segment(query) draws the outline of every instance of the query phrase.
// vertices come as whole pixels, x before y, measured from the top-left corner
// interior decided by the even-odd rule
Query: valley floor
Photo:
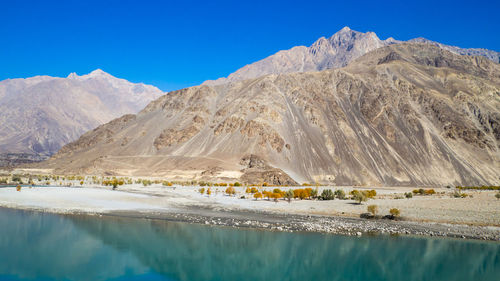
[[[13,208],[68,214],[83,214],[114,215],[177,220],[208,224],[264,228],[287,231],[313,231],[355,235],[366,233],[381,233],[429,235],[495,240],[500,241],[500,200],[496,199],[493,191],[466,191],[473,197],[461,198],[452,198],[450,189],[436,189],[437,194],[429,196],[415,196],[409,199],[394,199],[404,197],[404,192],[411,192],[413,188],[396,187],[392,188],[376,188],[377,194],[376,199],[372,199],[360,205],[350,200],[333,200],[329,201],[293,199],[290,203],[284,200],[275,201],[249,199],[250,194],[245,194],[244,187],[236,187],[237,193],[234,197],[226,195],[223,187],[213,187],[211,196],[197,192],[200,187],[190,186],[167,187],[158,185],[144,187],[140,185],[124,185],[113,191],[108,187],[24,187],[18,192],[15,187],[0,187],[0,207]],[[387,215],[390,208],[399,208],[402,219],[397,221],[382,219],[360,219],[360,214],[366,212],[368,205],[378,205],[379,216]],[[352,187],[341,187],[348,194]],[[248,199],[240,199],[244,195]]]

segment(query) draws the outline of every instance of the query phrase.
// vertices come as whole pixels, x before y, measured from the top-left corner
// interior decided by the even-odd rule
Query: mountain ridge
[[[201,85],[172,92],[152,102],[136,115],[126,115],[86,133],[80,139],[65,146],[43,165],[59,173],[156,176],[185,179],[221,180],[236,179],[251,183],[286,183],[317,182],[341,185],[443,186],[454,185],[499,184],[500,154],[500,66],[482,57],[461,56],[430,44],[402,43],[378,48],[354,60],[344,68],[312,72],[267,75],[252,79],[215,86]]]
[[[15,153],[24,157],[29,154],[31,158],[40,159],[46,158],[56,152],[65,144],[76,139],[84,132],[123,114],[130,113],[136,113],[148,103],[164,93],[152,85],[136,84],[115,77],[100,70],[95,70],[89,74],[80,76],[73,73],[64,78],[60,77],[38,76],[27,78],[7,79],[0,82],[0,109],[3,113],[0,117],[0,156],[0,164],[11,164],[15,159]]]
[[[244,80],[270,74],[290,73],[295,72],[320,71],[325,69],[340,68],[345,66],[355,59],[375,49],[393,44],[397,44],[405,42],[397,40],[392,37],[382,40],[373,32],[369,31],[364,33],[353,30],[346,26],[328,38],[322,37],[318,38],[310,47],[302,46],[296,46],[286,50],[282,50],[259,61],[246,65],[232,73],[229,76],[203,82],[203,85],[216,85]],[[436,42],[419,37],[406,42],[424,43],[433,45],[461,55],[473,55],[485,57],[497,63],[500,63],[500,53],[495,51],[477,48],[471,48],[465,49]]]

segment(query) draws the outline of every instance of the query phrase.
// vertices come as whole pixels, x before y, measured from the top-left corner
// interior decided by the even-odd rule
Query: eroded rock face
[[[243,156],[240,162],[245,168],[240,171],[243,173],[240,179],[243,183],[250,184],[263,184],[265,183],[273,185],[297,185],[298,183],[282,170],[277,168],[271,167],[267,162],[267,161],[258,156],[254,154]]]
[[[194,87],[172,92],[151,103],[133,119],[113,122],[85,135],[78,141],[66,147],[55,158],[43,164],[64,171],[124,171],[130,174],[137,171],[159,175],[173,170],[192,171],[199,174],[213,167],[221,167],[215,174],[238,176],[247,182],[265,181],[269,183],[318,182],[342,185],[441,185],[500,184],[499,122],[500,110],[500,66],[488,60],[476,57],[459,56],[428,44],[398,44],[377,49],[357,59],[345,68],[318,72],[272,75],[214,87],[204,86]],[[207,172],[202,176],[212,176]]]

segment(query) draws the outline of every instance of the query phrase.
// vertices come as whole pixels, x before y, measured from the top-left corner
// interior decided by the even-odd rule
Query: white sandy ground
[[[357,217],[366,211],[367,206],[374,204],[379,207],[379,215],[388,214],[389,208],[398,208],[405,219],[415,221],[467,224],[476,225],[500,226],[500,200],[496,199],[493,191],[466,191],[474,198],[451,198],[451,189],[434,189],[438,192],[446,192],[442,195],[422,196],[415,196],[410,199],[393,199],[397,195],[401,196],[414,189],[401,187],[389,188],[377,188],[377,198],[359,205],[350,200],[334,200],[330,201],[308,200],[294,200],[290,203],[282,200],[276,203],[268,200],[240,199],[241,195],[252,196],[244,193],[244,187],[236,187],[238,194],[234,196],[227,196],[222,192],[226,189],[222,187],[212,187],[212,196],[202,195],[197,191],[200,187],[188,186],[166,187],[159,185],[144,187],[140,185],[125,185],[114,191],[107,187],[36,187],[32,188],[24,187],[19,193],[14,187],[0,188],[0,206],[24,209],[36,209],[62,213],[76,212],[97,213],[116,211],[127,211],[150,212],[174,211],[180,207],[205,207],[217,210],[234,210],[243,211],[247,210],[262,211],[285,214],[312,214],[316,215]],[[347,193],[352,190],[351,186],[341,188]],[[319,192],[324,189],[320,187]],[[334,189],[335,187],[324,187]]]

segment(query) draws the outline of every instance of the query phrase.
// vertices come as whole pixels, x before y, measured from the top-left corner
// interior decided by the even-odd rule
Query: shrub
[[[288,201],[290,203],[292,198],[294,197],[294,193],[293,190],[289,189],[285,194],[285,196],[284,196]]]
[[[396,208],[393,208],[389,210],[389,212],[392,216],[397,217],[400,215],[400,210]]]
[[[279,188],[275,188],[273,191],[273,193],[282,193],[282,192]]]
[[[495,197],[498,199],[500,199],[500,190],[499,192],[495,194]]]
[[[334,200],[335,195],[334,194],[331,189],[324,189],[321,194],[320,198],[323,200]]]
[[[15,174],[12,178],[12,181],[15,182],[20,183],[18,184],[23,184],[23,182],[20,176],[16,175]]]
[[[237,193],[236,192],[234,188],[230,186],[230,187],[227,188],[225,192],[229,195],[233,195]]]
[[[376,205],[368,205],[367,207],[367,211],[373,215],[374,217],[378,212],[378,206]]]
[[[486,186],[482,185],[484,186],[470,186],[466,187],[458,186],[455,188],[459,189],[463,189],[468,190],[466,189],[481,190],[499,190],[500,192],[500,186]]]
[[[234,186],[238,187],[241,186],[241,183],[237,182],[236,183],[235,181]]]
[[[311,190],[310,196],[313,198],[317,198],[318,196],[318,188]]]
[[[205,192],[205,188],[200,188],[199,190],[200,194],[204,194]]]
[[[429,189],[425,190],[421,188],[420,189],[416,189],[412,191],[414,194],[425,195],[431,195],[436,194],[435,190],[433,189]]]
[[[340,189],[337,189],[334,194],[335,194],[335,195],[338,199],[343,200],[345,199],[346,195],[344,191]]]
[[[460,192],[459,190],[455,190],[453,194],[452,193],[452,197],[457,198],[466,198],[468,195],[465,193]]]
[[[406,194],[405,192],[405,197],[408,198],[408,199],[413,197],[413,193],[411,192],[407,192]]]
[[[256,187],[252,187],[250,191],[250,193],[254,193],[258,192],[258,189]]]
[[[367,197],[370,198],[374,198],[377,194],[375,190],[370,190],[366,192]]]
[[[425,190],[425,195],[432,195],[436,193],[434,189],[427,189],[429,190]]]
[[[16,190],[20,192],[21,190],[21,185],[17,185],[16,188]]]
[[[352,199],[360,204],[368,200],[367,192],[366,191],[362,191],[354,190],[350,193],[352,194]]]
[[[258,192],[256,192],[253,197],[257,200],[260,198],[262,198],[262,193]]]

